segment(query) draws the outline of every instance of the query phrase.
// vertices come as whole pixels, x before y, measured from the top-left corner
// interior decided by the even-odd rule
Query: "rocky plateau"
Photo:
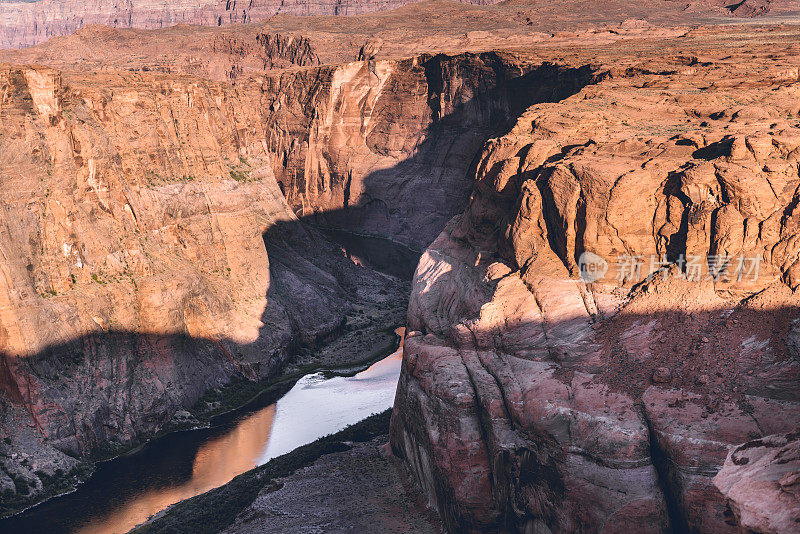
[[[132,28],[148,30],[169,28],[178,25],[220,26],[273,21],[286,15],[328,17],[328,25],[334,29],[341,24],[341,17],[392,10],[416,3],[409,0],[250,0],[184,0],[164,2],[152,0],[94,0],[89,3],[72,0],[1,0],[0,5],[0,48],[17,48],[35,45],[54,37],[69,35],[86,26],[97,25],[114,28]],[[724,17],[753,18],[767,15],[779,17],[795,13],[800,7],[796,0],[692,0],[685,2],[670,0],[646,0],[635,5],[617,0],[592,4],[593,14],[588,17],[583,13],[582,2],[563,0],[540,5],[518,0],[501,2],[501,9],[481,9],[496,4],[500,0],[460,0],[448,4],[448,9],[457,11],[461,17],[469,12],[473,16],[462,20],[479,31],[486,31],[487,16],[497,24],[508,27],[548,25],[561,18],[564,28],[573,28],[576,17],[586,22],[609,22],[621,14],[631,17],[655,17],[658,21],[685,22],[687,18],[707,21]],[[367,18],[367,24],[381,28],[381,17]],[[303,23],[291,19],[287,23],[301,27]],[[417,28],[431,37],[430,28]],[[435,2],[437,11],[444,2]],[[423,12],[424,19],[431,15]]]

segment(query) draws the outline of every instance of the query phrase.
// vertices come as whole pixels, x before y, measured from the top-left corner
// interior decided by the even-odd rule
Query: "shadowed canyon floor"
[[[73,493],[48,501],[6,521],[0,521],[0,529],[19,533],[52,531],[88,534],[95,532],[126,532],[171,505],[227,483],[234,477],[300,447],[392,407],[402,355],[399,349],[355,375],[326,377],[327,373],[316,373],[304,376],[275,403],[272,396],[264,395],[240,414],[232,414],[210,428],[197,431],[174,433],[153,441],[134,453],[100,464],[91,478]],[[379,477],[375,477],[375,484],[382,484]],[[383,432],[388,431],[388,417]]]
[[[5,514],[65,489],[86,475],[92,461],[168,430],[202,423],[279,381],[320,366],[343,366],[371,358],[407,320],[408,334],[390,434],[374,431],[359,445],[328,445],[263,477],[257,469],[214,491],[175,507],[144,527],[154,531],[191,523],[209,531],[320,526],[426,531],[440,527],[418,505],[425,501],[447,530],[551,532],[604,531],[788,532],[800,526],[797,435],[800,419],[799,285],[800,33],[792,2],[725,4],[650,2],[635,7],[609,2],[587,15],[565,1],[547,7],[512,1],[485,7],[432,1],[359,17],[275,17],[263,23],[216,27],[179,26],[159,31],[90,27],[25,50],[0,51],[0,172],[4,189],[0,235],[0,387],[0,493]],[[375,514],[367,501],[350,511],[352,492],[335,480],[348,480],[364,499],[376,490]],[[585,280],[585,252],[606,263],[601,277]],[[736,272],[737,258],[758,263],[756,271]],[[763,16],[731,25],[725,14]],[[398,461],[377,453],[386,441]]]

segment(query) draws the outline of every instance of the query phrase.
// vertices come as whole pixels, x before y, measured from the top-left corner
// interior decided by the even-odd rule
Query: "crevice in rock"
[[[681,189],[681,176],[677,173],[670,174],[664,187],[664,193],[668,202],[669,196],[674,196],[680,201],[683,206],[678,231],[669,236],[666,249],[667,257],[667,261],[672,262],[677,262],[683,256],[685,256],[687,244],[691,201],[685,193]]]
[[[575,229],[574,260],[576,265],[580,265],[580,256],[585,252],[584,245],[584,238],[587,226],[586,215],[586,203],[582,190],[578,200],[575,222],[574,221]]]
[[[542,213],[546,229],[546,236],[549,247],[564,264],[566,267],[566,241],[558,237],[565,236],[565,232],[558,228],[557,211],[553,194],[549,186],[549,175],[552,171],[548,169],[541,173],[535,183],[540,192],[542,200]]]
[[[492,437],[492,427],[491,420],[487,420],[488,414],[483,406],[480,393],[476,384],[473,372],[465,360],[463,351],[459,351],[459,356],[466,371],[469,378],[470,384],[475,400],[475,414],[481,434],[482,442],[489,464],[489,479],[490,487],[495,488],[497,481],[494,472],[492,445],[494,441]],[[450,529],[455,529],[459,527],[457,522],[450,523],[449,519],[456,516],[454,513],[450,513],[441,515]],[[440,501],[440,508],[443,506]],[[451,506],[450,508],[456,509]]]
[[[665,500],[671,531],[676,533],[689,532],[689,527],[679,497],[682,492],[679,486],[678,476],[675,472],[675,468],[671,459],[665,450],[660,447],[656,433],[649,418],[645,407],[641,406],[640,411],[648,429],[650,456],[657,475],[658,483]]]
[[[727,137],[717,142],[712,143],[693,152],[692,156],[697,159],[701,159],[711,161],[723,156],[728,156],[730,155],[734,140],[732,137]]]

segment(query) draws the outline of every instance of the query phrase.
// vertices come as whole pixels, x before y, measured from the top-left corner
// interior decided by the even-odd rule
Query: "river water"
[[[91,478],[74,492],[48,501],[11,520],[0,521],[0,531],[21,532],[71,532],[84,534],[107,533],[124,533],[166,507],[224,484],[240,474],[318,438],[335,432],[392,406],[399,376],[402,350],[398,351],[352,377],[338,376],[327,378],[320,373],[307,375],[299,380],[294,387],[275,403],[240,417],[222,426],[209,429],[171,434],[148,444],[136,453],[99,464]]]

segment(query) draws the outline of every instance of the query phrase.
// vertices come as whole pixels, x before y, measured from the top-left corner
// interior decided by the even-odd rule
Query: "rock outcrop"
[[[714,483],[728,500],[729,507],[739,526],[748,532],[767,533],[795,532],[800,528],[800,430],[791,433],[769,436],[745,443],[731,450],[722,469],[714,479]]]
[[[441,532],[441,526],[430,520],[409,496],[404,486],[401,469],[381,454],[381,449],[389,437],[385,434],[364,444],[354,444],[350,450],[324,456],[308,467],[282,479],[276,484],[264,488],[249,506],[239,513],[235,522],[223,532],[244,534],[255,533],[281,533],[314,529],[325,531],[355,531],[368,532],[378,530],[383,527],[401,532],[412,532],[416,534],[435,534]]]
[[[609,70],[610,77],[560,102],[533,106],[523,113],[510,133],[487,143],[475,169],[473,197],[464,213],[454,218],[422,256],[413,281],[403,368],[392,421],[392,443],[451,530],[550,532],[599,531],[603,530],[735,532],[724,496],[712,482],[734,445],[772,434],[791,432],[800,422],[800,355],[796,342],[799,328],[797,221],[798,176],[797,69],[763,68],[764,48],[727,57],[699,44],[704,59],[677,56]],[[734,490],[726,499],[746,510],[748,504]]]

